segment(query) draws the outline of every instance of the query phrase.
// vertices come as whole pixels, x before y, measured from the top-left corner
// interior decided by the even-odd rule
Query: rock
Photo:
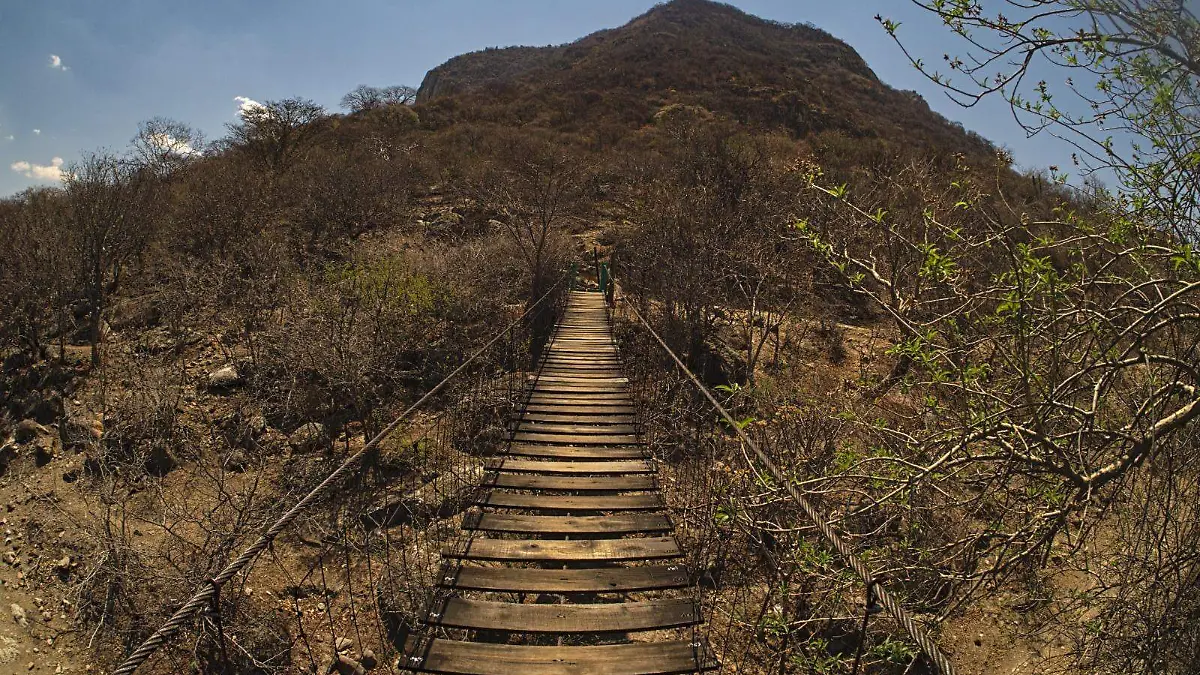
[[[247,430],[252,436],[257,437],[266,431],[268,427],[268,422],[264,415],[259,414],[251,416],[246,420],[245,425]]]
[[[249,461],[245,453],[239,449],[232,449],[226,456],[223,464],[225,469],[237,473],[241,473],[247,470],[249,465]]]
[[[27,443],[41,436],[50,433],[47,429],[33,419],[25,419],[18,423],[14,431],[14,439],[19,443]]]
[[[41,424],[51,424],[56,421],[63,415],[64,409],[63,401],[61,396],[57,394],[52,394],[48,396],[39,396],[27,407],[26,414],[34,419]]]
[[[370,670],[376,667],[378,663],[377,659],[374,653],[371,649],[364,649],[361,654],[359,661],[365,669]]]
[[[227,391],[242,384],[243,379],[236,366],[232,364],[228,364],[210,373],[208,377],[208,388],[213,391]]]
[[[99,421],[82,414],[70,413],[59,424],[59,433],[64,448],[75,449],[88,446],[100,440],[103,434],[103,423]]]
[[[43,437],[39,439],[35,447],[34,459],[36,467],[43,467],[52,461],[55,455],[54,444],[50,438]]]
[[[334,663],[334,669],[340,675],[365,675],[366,671],[363,665],[348,656],[343,654],[338,656]]]
[[[157,297],[152,295],[129,299],[116,303],[107,313],[108,323],[117,330],[124,330],[128,328],[143,328],[157,325],[161,320],[161,306]]]
[[[15,445],[7,444],[0,448],[0,475],[2,475],[7,469],[12,460],[15,459],[18,453],[18,449]]]
[[[153,444],[150,448],[146,458],[145,468],[151,474],[160,477],[164,476],[178,466],[178,461],[171,449],[166,443],[159,442]]]
[[[344,637],[338,637],[335,643],[335,651],[340,653],[348,650],[353,647],[354,643],[351,639]]]
[[[16,603],[10,604],[10,611],[14,622],[23,627],[28,627],[28,621],[25,609],[20,605]]]
[[[332,445],[332,440],[326,428],[322,423],[311,422],[301,426],[289,436],[288,443],[296,452],[305,452],[329,449]]]

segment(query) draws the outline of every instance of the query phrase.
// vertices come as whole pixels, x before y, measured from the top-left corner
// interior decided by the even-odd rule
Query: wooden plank
[[[632,403],[616,404],[611,405],[599,403],[586,404],[554,403],[549,402],[543,403],[530,403],[525,406],[525,411],[529,413],[542,413],[580,415],[632,415],[636,414],[636,408]]]
[[[609,445],[640,445],[641,443],[636,434],[594,434],[590,435],[537,433],[518,431],[510,438],[514,442],[532,443],[536,442],[561,444],[566,445],[586,445],[590,444]]]
[[[419,672],[443,673],[453,675],[678,675],[717,669],[718,663],[702,648],[694,648],[688,641],[648,642],[586,646],[536,646],[465,642],[441,639],[435,639],[426,644],[420,653],[409,655],[421,659],[415,662],[410,659],[408,667]]]
[[[578,434],[588,435],[593,434],[636,434],[636,428],[631,424],[607,423],[575,419],[573,424],[556,423],[537,420],[520,420],[517,425],[517,431],[539,433]]]
[[[565,385],[556,383],[537,383],[531,391],[536,395],[547,395],[551,394],[566,397],[611,400],[620,400],[629,398],[628,388],[604,385],[584,386]]]
[[[514,416],[513,420],[519,422],[538,422],[561,423],[633,425],[638,421],[634,414],[618,414],[598,415],[561,413],[551,413],[528,411]]]
[[[597,516],[555,516],[496,513],[471,513],[464,518],[463,530],[493,532],[558,535],[620,534],[669,532],[673,526],[665,515],[648,513],[632,513]]]
[[[487,601],[450,597],[436,603],[424,623],[442,627],[544,634],[629,632],[674,628],[698,624],[702,620],[697,604],[691,599],[652,600],[641,602],[573,604],[553,605]]]
[[[523,593],[580,593],[625,592],[682,588],[690,585],[686,572],[681,565],[649,565],[630,567],[561,570],[503,567],[483,567],[461,565],[445,571],[439,582],[442,587],[455,589]]]
[[[635,459],[644,457],[644,452],[642,448],[635,446],[614,447],[596,446],[564,446],[521,444],[511,444],[508,449],[508,456],[555,458],[577,460],[602,460]]]
[[[642,495],[592,496],[529,494],[516,493],[500,490],[493,490],[477,497],[476,504],[482,506],[517,509],[532,511],[566,511],[571,512],[653,510],[658,510],[664,506],[656,493]]]
[[[634,410],[635,406],[629,395],[625,394],[618,396],[568,396],[560,394],[536,392],[531,392],[527,399],[526,408],[548,405],[602,408],[606,409],[617,408],[623,408],[627,410]]]
[[[544,461],[504,457],[504,458],[489,460],[486,465],[487,470],[508,472],[531,473],[546,475],[588,475],[611,474],[652,474],[656,470],[643,460],[611,461],[585,461],[581,462],[563,461]]]
[[[543,476],[527,474],[509,474],[492,474],[482,482],[485,487],[527,490],[573,491],[582,492],[611,492],[656,490],[658,486],[653,476],[642,475],[589,477],[585,476]]]
[[[445,557],[478,560],[532,562],[612,562],[677,558],[683,555],[673,536],[641,538],[589,540],[529,540],[472,538],[455,542],[442,552]]]
[[[580,384],[581,387],[591,387],[600,386],[600,384],[625,384],[629,382],[629,377],[604,377],[582,376],[542,375],[535,375],[531,377],[538,382],[552,382],[562,384]]]

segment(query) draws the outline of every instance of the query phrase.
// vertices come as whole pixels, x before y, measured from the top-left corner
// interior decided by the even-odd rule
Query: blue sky
[[[653,6],[653,0],[347,0],[336,2],[309,0],[118,0],[5,0],[0,13],[0,196],[34,185],[52,183],[59,162],[68,164],[89,148],[125,148],[140,121],[156,116],[176,118],[202,130],[209,139],[219,138],[238,111],[235,96],[260,100],[302,95],[335,110],[342,95],[357,85],[419,84],[426,71],[455,55],[491,46],[559,44],[599,29],[618,26]],[[731,3],[752,14],[784,22],[810,22],[851,44],[885,82],[897,88],[919,90],[936,110],[1012,150],[1022,166],[1068,165],[1069,148],[1049,138],[1026,139],[1000,101],[968,110],[956,106],[914,70],[872,17],[878,12],[903,22],[901,33],[930,62],[955,47],[937,21],[902,0],[735,0]]]

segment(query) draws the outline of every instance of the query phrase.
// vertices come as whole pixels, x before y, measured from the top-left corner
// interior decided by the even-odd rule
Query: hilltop
[[[617,28],[598,31],[564,46],[493,48],[458,56],[428,72],[418,92],[417,102],[431,119],[540,126],[588,136],[619,136],[652,122],[658,113],[673,106],[696,106],[754,129],[784,131],[798,138],[832,130],[856,138],[886,139],[890,143],[988,157],[995,151],[988,141],[933,112],[916,92],[897,90],[882,82],[854,49],[823,30],[809,24],[783,24],[755,17],[728,5],[706,0],[671,0]]]

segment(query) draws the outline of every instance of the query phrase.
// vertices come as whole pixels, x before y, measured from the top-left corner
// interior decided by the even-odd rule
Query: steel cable
[[[531,305],[516,319],[499,332],[442,380],[392,421],[358,451],[347,459],[304,497],[270,526],[258,539],[200,589],[113,671],[113,675],[130,675],[176,634],[219,594],[219,589],[236,575],[244,570],[303,512],[332,487],[339,483],[381,442],[397,429],[402,422],[517,325],[556,291],[564,280],[560,279],[544,295]]]
[[[746,446],[750,448],[776,481],[786,489],[789,495],[800,507],[821,534],[842,557],[847,564],[873,592],[874,598],[904,629],[908,635],[919,647],[942,675],[954,675],[956,671],[950,661],[924,629],[917,625],[911,616],[901,605],[873,576],[863,561],[835,531],[824,515],[803,496],[790,481],[786,480],[777,466],[742,429],[730,414],[649,324],[633,304],[622,297],[637,319],[670,357],[681,371],[709,401]]]

